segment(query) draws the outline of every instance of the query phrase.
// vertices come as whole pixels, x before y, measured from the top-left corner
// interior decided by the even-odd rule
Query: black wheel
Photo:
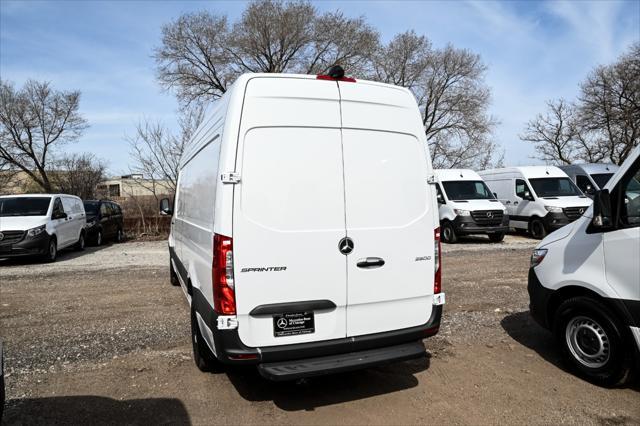
[[[489,238],[491,242],[501,242],[504,240],[505,234],[504,232],[499,232],[497,233],[493,233],[489,234]]]
[[[200,331],[197,320],[195,309],[192,308],[191,313],[191,329],[194,361],[199,370],[205,372],[218,372],[222,370],[222,364],[218,361],[205,341]]]
[[[536,239],[542,239],[547,236],[547,231],[542,220],[538,218],[535,218],[530,221],[529,227],[529,231],[532,237]]]
[[[604,386],[611,386],[622,384],[629,376],[631,365],[630,355],[633,351],[625,339],[624,329],[619,323],[616,317],[606,306],[594,299],[587,297],[576,297],[567,300],[561,304],[556,312],[553,327],[555,337],[561,348],[563,358],[566,364],[580,376],[596,384]]]
[[[102,230],[98,230],[96,234],[95,240],[96,246],[101,246],[103,243],[103,237]]]
[[[170,283],[174,286],[179,286],[180,284],[176,271],[174,270],[172,262],[170,260]]]
[[[443,222],[441,229],[442,240],[447,243],[448,243],[452,244],[457,242],[458,238],[456,234],[455,230],[451,222],[447,221],[448,222]]]
[[[49,262],[55,262],[55,261],[57,257],[57,242],[54,236],[49,241],[47,249],[47,251],[43,256],[44,261]]]
[[[121,243],[123,239],[124,236],[123,231],[122,229],[118,228],[115,239],[116,244],[117,243]]]
[[[74,248],[78,251],[83,251],[85,248],[86,241],[85,240],[85,236],[84,232],[81,232],[80,236],[77,243],[75,244]]]

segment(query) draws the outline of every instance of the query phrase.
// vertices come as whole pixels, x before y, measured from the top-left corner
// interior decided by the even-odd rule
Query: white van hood
[[[23,231],[43,225],[47,223],[47,216],[2,216],[0,219],[0,231],[17,230],[23,230]]]
[[[504,210],[505,208],[501,202],[497,201],[491,201],[486,199],[484,200],[477,200],[455,201],[449,201],[452,205],[453,208],[472,211],[483,210]]]
[[[545,205],[550,206],[554,206],[563,208],[570,207],[587,207],[591,205],[592,201],[589,197],[570,196],[570,197],[564,196],[566,197],[559,197],[539,198]]]

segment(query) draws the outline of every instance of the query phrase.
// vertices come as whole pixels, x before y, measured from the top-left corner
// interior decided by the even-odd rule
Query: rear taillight
[[[216,234],[214,234],[213,249],[213,263],[212,268],[213,290],[214,309],[218,314],[225,315],[236,315],[236,306],[234,286],[233,261],[233,249],[232,238]]]
[[[435,266],[434,289],[434,294],[440,294],[442,289],[441,286],[441,247],[440,228],[436,228],[434,231],[434,254]]]

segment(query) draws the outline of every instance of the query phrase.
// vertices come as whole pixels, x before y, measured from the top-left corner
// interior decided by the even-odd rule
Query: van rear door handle
[[[359,259],[357,262],[357,267],[366,269],[377,268],[382,267],[385,263],[385,262],[382,258],[376,257],[368,257],[363,259]]]

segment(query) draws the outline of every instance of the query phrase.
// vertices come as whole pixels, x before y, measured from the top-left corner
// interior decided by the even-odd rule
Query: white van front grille
[[[11,244],[16,243],[22,240],[24,236],[25,232],[23,231],[11,230],[7,230],[9,231],[0,231],[0,234],[4,235],[3,236],[0,240],[0,245]]]
[[[501,225],[503,218],[503,210],[479,210],[477,211],[472,211],[471,213],[473,220],[479,225],[484,226]]]

